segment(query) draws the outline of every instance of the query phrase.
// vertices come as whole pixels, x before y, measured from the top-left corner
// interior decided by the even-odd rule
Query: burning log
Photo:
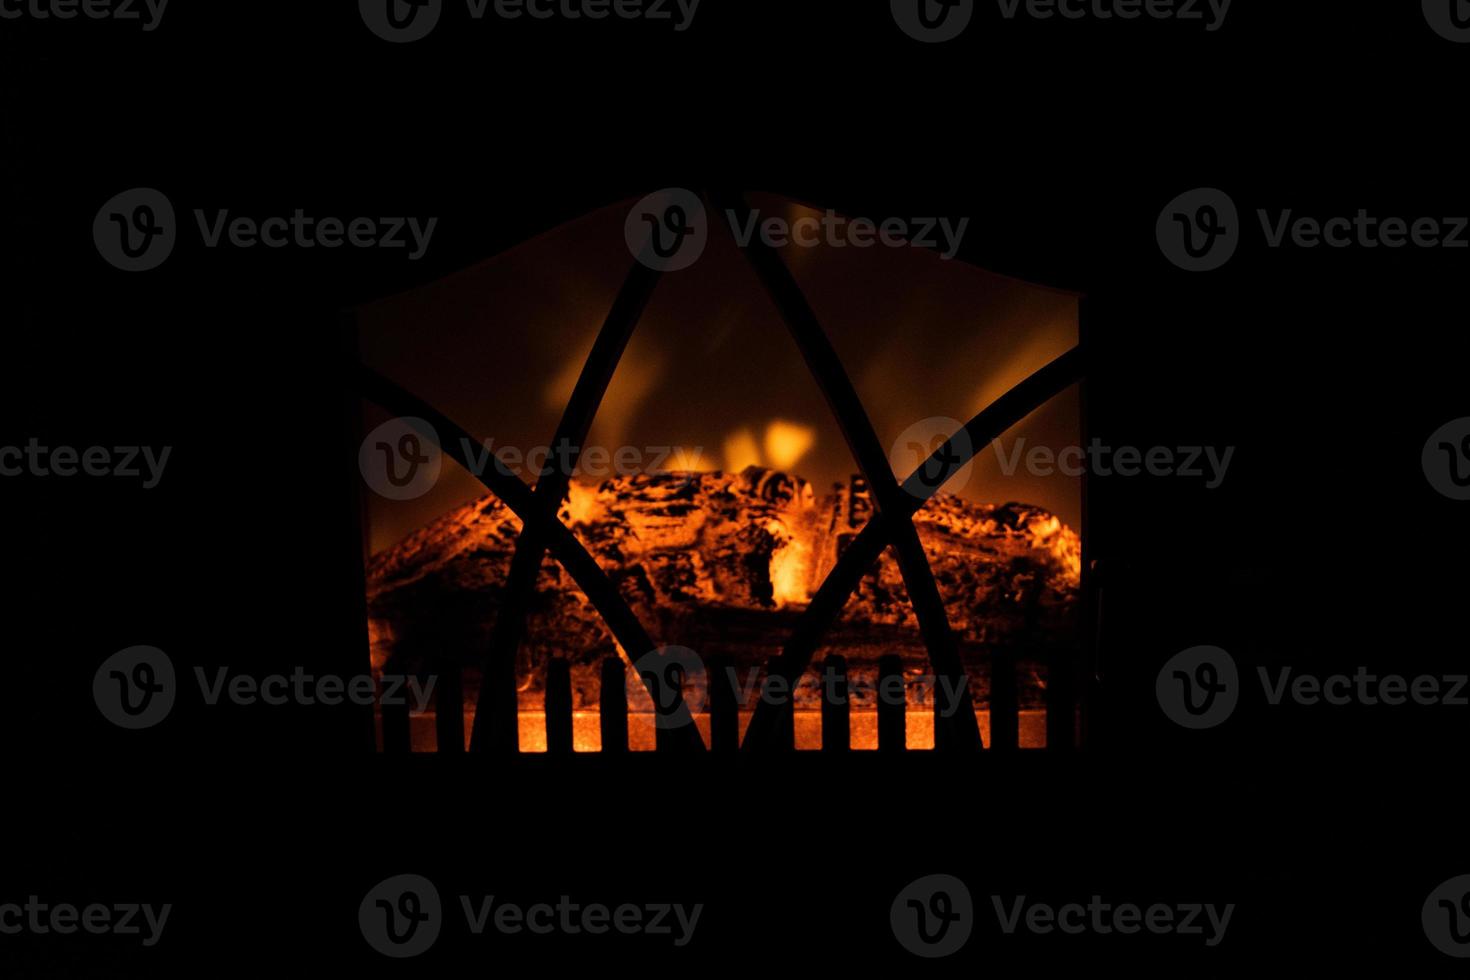
[[[873,514],[865,482],[855,477],[818,499],[807,482],[779,471],[750,466],[740,473],[658,473],[612,478],[592,487],[574,484],[560,512],[659,642],[693,649],[707,662],[727,663],[741,679],[736,693],[758,690],[759,669],[779,650],[792,625],[846,545]],[[1078,535],[1045,510],[1022,504],[981,505],[941,493],[914,517],[979,701],[985,702],[991,659],[1001,654],[1022,678],[1022,706],[1038,703],[1043,652],[1071,641],[1080,568]],[[487,496],[450,512],[373,558],[369,570],[369,613],[374,667],[409,671],[447,662],[467,667],[465,697],[472,702],[478,687],[477,673],[501,599],[520,523],[495,497]],[[548,557],[541,566],[517,667],[523,708],[541,706],[546,664],[556,657],[569,662],[574,707],[595,708],[602,685],[602,661],[618,649],[598,615],[560,566]],[[897,565],[886,551],[863,579],[822,649],[846,658],[851,709],[872,709],[879,658],[887,652],[900,654],[913,698],[923,702],[924,647]],[[796,707],[817,707],[821,680],[815,671],[796,691]],[[629,684],[636,711],[642,686]]]

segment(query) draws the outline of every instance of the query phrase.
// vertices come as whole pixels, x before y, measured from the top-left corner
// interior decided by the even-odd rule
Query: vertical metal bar
[[[1019,709],[1016,666],[1017,650],[1011,644],[993,644],[990,649],[991,671],[990,700],[990,747],[995,750],[1013,750],[1019,747]]]
[[[342,549],[345,572],[342,585],[351,591],[346,604],[344,676],[360,676],[371,672],[371,647],[368,634],[367,585],[366,569],[369,552],[369,527],[363,496],[363,482],[358,463],[360,446],[365,435],[362,414],[362,399],[356,381],[361,368],[361,354],[356,317],[351,311],[337,314],[336,325],[340,367],[345,375],[340,379],[342,410],[343,455],[341,463],[345,484],[346,513],[342,527]],[[357,714],[362,748],[375,751],[376,739],[374,712],[369,708],[349,703],[343,711]]]
[[[546,669],[545,714],[547,749],[549,754],[571,754],[574,749],[574,722],[570,664],[566,659],[557,657],[548,661]]]
[[[619,591],[577,538],[558,521],[540,516],[533,504],[532,491],[492,455],[488,469],[477,465],[469,448],[480,443],[467,430],[418,397],[366,367],[358,376],[364,395],[399,415],[420,418],[427,424],[421,434],[433,441],[444,454],[464,467],[525,523],[538,523],[548,537],[552,554],[590,601],[624,651],[653,651],[656,646]],[[680,749],[698,753],[706,748],[696,726],[683,722],[668,734]],[[687,704],[678,701],[667,708],[672,714],[692,723]]]
[[[610,309],[584,365],[553,438],[552,451],[537,480],[531,501],[539,520],[554,520],[565,495],[588,432],[628,341],[659,280],[660,273],[641,262],[635,261]],[[528,520],[519,535],[484,664],[484,678],[471,737],[471,750],[514,743],[518,739],[515,660],[524,633],[526,614],[539,569],[549,542],[539,529],[537,520]],[[628,650],[634,660],[647,650]]]
[[[768,667],[762,683],[762,699],[772,706],[776,717],[775,736],[771,748],[779,752],[789,752],[795,750],[794,715],[794,686],[774,670],[774,660]]]
[[[628,711],[626,685],[626,666],[619,656],[604,658],[602,663],[599,702],[599,720],[602,746],[601,752],[619,754],[629,751],[628,732]]]
[[[383,684],[379,686],[379,710],[382,729],[384,754],[410,754],[412,749],[409,709],[406,699],[400,694],[408,689],[405,675],[395,673],[396,665],[391,661],[384,667]],[[391,689],[395,686],[400,695],[385,702],[381,696],[385,688]]]
[[[878,749],[882,752],[903,752],[906,748],[906,695],[901,658],[898,654],[891,653],[880,656],[877,704],[878,721]]]
[[[734,660],[726,655],[716,655],[709,658],[707,684],[710,727],[710,747],[712,751],[729,752],[737,750],[739,746],[739,706],[733,674],[734,670]]]
[[[462,668],[456,663],[446,660],[440,660],[435,679],[435,716],[436,748],[439,753],[452,754],[464,754],[464,710]]]
[[[940,473],[940,479],[927,484],[930,494],[972,458],[977,447],[983,447],[1080,378],[1083,366],[1082,350],[1073,349],[1016,385],[966,423],[964,439],[957,445],[950,442],[936,450],[915,472]],[[869,521],[848,545],[797,622],[777,662],[777,670],[791,679],[805,671],[821,640],[836,619],[866,570],[875,562],[890,537],[884,527],[887,519],[881,512]],[[773,720],[767,705],[758,703],[743,740],[746,748],[757,749],[769,741]],[[911,514],[924,504],[923,487],[914,486],[915,493],[908,494]]]
[[[1081,541],[1081,568],[1079,629],[1082,682],[1078,697],[1078,722],[1077,743],[1091,747],[1101,735],[1098,714],[1104,708],[1100,703],[1102,691],[1102,652],[1099,645],[1101,616],[1101,584],[1091,508],[1093,493],[1088,467],[1082,468],[1080,493],[1081,509],[1079,533]],[[1092,414],[1094,408],[1092,387],[1085,372],[1079,382],[1080,441],[1084,446],[1089,445],[1094,432]],[[1078,346],[1086,353],[1091,347],[1095,311],[1092,301],[1083,296],[1078,302]]]
[[[821,711],[822,748],[823,752],[840,753],[849,751],[851,743],[850,728],[850,713],[847,666],[845,658],[840,655],[833,654],[826,657],[823,663]]]
[[[913,509],[894,477],[888,457],[835,350],[796,281],[777,251],[754,239],[742,249],[783,318],[837,420],[862,475],[873,491],[877,508],[887,519],[885,524],[936,675],[945,682],[938,685],[943,733],[940,748],[964,751],[982,747],[973,704],[944,604],[911,517]],[[748,206],[740,194],[722,194],[719,201],[746,224],[750,218]]]

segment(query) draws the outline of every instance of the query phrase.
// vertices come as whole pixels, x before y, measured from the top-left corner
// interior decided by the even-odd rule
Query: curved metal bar
[[[588,355],[551,443],[553,450],[538,477],[532,496],[540,520],[524,523],[516,544],[504,592],[505,597],[495,622],[483,666],[483,678],[470,738],[470,750],[519,750],[515,661],[524,633],[528,605],[547,546],[546,538],[539,530],[539,522],[555,520],[591,425],[629,340],[660,278],[660,273],[642,261],[634,261]]]
[[[608,577],[571,531],[552,515],[548,519],[538,509],[531,489],[491,453],[483,454],[491,461],[488,469],[476,464],[470,448],[481,445],[465,429],[414,395],[364,365],[359,376],[364,396],[398,415],[422,419],[430,429],[421,432],[495,494],[527,526],[534,525],[545,536],[550,551],[602,616],[630,664],[658,647]],[[672,721],[669,737],[678,747],[702,751],[705,747],[688,707],[680,697],[668,714]],[[658,705],[660,694],[645,675],[644,681]]]
[[[1084,369],[1082,348],[1073,348],[1003,394],[947,440],[904,481],[910,516],[983,448],[1032,412],[1082,378]],[[789,687],[806,671],[818,646],[865,573],[888,543],[887,516],[880,513],[868,522],[846,548],[796,624],[781,654],[772,661],[770,670],[783,678]],[[762,702],[757,704],[746,733],[744,745],[757,746],[774,738],[775,713]]]
[[[933,572],[910,518],[913,511],[906,500],[871,422],[834,348],[788,267],[772,247],[754,239],[743,250],[781,314],[837,420],[862,475],[874,493],[877,512],[888,517],[881,526],[893,548],[936,676],[945,682],[937,685],[936,744],[945,749],[972,750],[982,745],[965,672]],[[742,228],[750,225],[749,207],[741,194],[720,195],[718,202],[731,211]]]

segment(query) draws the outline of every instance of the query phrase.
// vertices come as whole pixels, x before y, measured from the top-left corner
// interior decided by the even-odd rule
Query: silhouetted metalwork
[[[616,753],[629,751],[628,713],[625,664],[620,657],[607,657],[602,664],[599,695],[599,721],[601,740],[601,751],[605,753]]]
[[[907,491],[904,505],[912,515],[948,480],[972,459],[978,447],[985,446],[1037,408],[1079,380],[1084,369],[1081,350],[1072,349],[1012,388],[972,419],[933,453],[904,484]],[[772,668],[792,682],[805,672],[817,647],[866,572],[889,542],[884,525],[894,517],[877,513],[849,543],[796,624],[781,655],[773,661]],[[757,746],[770,735],[773,718],[759,703],[746,730],[746,745]],[[938,473],[937,478],[914,479],[919,473]]]
[[[540,520],[524,524],[518,537],[499,612],[495,621],[483,671],[483,678],[471,735],[471,750],[518,751],[518,701],[515,668],[518,650],[523,638],[527,611],[547,545],[539,523],[555,520],[590,428],[628,341],[661,276],[642,262],[635,261],[601,328],[576,383],[551,444],[564,454],[550,453],[531,495]]]
[[[821,749],[825,752],[844,752],[850,750],[851,740],[847,666],[845,658],[834,653],[825,658],[822,671],[821,724]]]
[[[743,250],[788,327],[837,420],[857,464],[875,496],[876,513],[848,545],[797,622],[780,655],[769,663],[763,689],[742,743],[746,749],[782,750],[794,747],[794,690],[820,643],[862,577],[888,545],[892,544],[935,674],[935,747],[961,751],[982,748],[972,697],[944,605],[912,517],[976,452],[1083,376],[1082,350],[1074,348],[1012,388],[973,418],[904,480],[897,480],[856,391],[794,277],[773,248],[754,241]],[[567,492],[575,457],[558,467],[549,460],[532,490],[491,453],[487,470],[474,465],[469,453],[481,444],[453,420],[365,366],[360,373],[363,396],[400,416],[422,418],[432,430],[422,433],[478,479],[522,521],[501,610],[493,629],[471,741],[472,748],[514,753],[518,746],[518,704],[515,698],[515,661],[541,560],[548,550],[588,597],[631,662],[659,648],[603,570],[556,514]],[[605,321],[561,419],[553,444],[575,453],[583,443],[631,335],[660,276],[640,261],[634,264]],[[704,743],[679,689],[662,690],[656,670],[641,675],[664,721],[656,728],[659,749],[704,749]],[[565,660],[548,664],[546,703],[549,748],[571,751],[571,691]],[[609,660],[603,667],[602,730],[605,751],[628,746],[624,677]],[[712,744],[729,749],[738,737],[738,704],[724,668],[709,673]],[[1016,744],[1013,664],[992,665],[993,741],[1008,749]],[[822,699],[824,744],[830,731],[836,747],[848,744],[845,662],[828,660],[843,676],[840,714],[824,682]],[[903,747],[905,707],[902,699],[886,711],[879,697],[879,748]],[[1053,675],[1048,694],[1048,732],[1071,732],[1071,716],[1051,724],[1054,711],[1072,711],[1069,682]],[[383,713],[385,751],[403,751],[408,743],[407,718]],[[886,654],[880,661],[880,682],[903,684],[899,658]],[[749,208],[740,194],[720,194],[715,201],[748,222]],[[463,730],[461,717],[457,730],[451,720],[437,725],[441,740]],[[1059,657],[1049,665],[1054,675],[1071,662]],[[608,696],[622,701],[622,712],[609,711]],[[455,708],[441,700],[440,712]]]
[[[474,447],[482,445],[468,431],[414,395],[365,366],[360,373],[364,396],[399,416],[424,420],[429,430],[419,433],[434,442],[445,455],[456,461],[491,491],[525,524],[537,523],[547,535],[548,549],[586,595],[628,657],[635,658],[658,648],[613,584],[573,533],[554,516],[544,517],[535,507],[531,490],[493,454],[488,454],[488,467],[479,467],[471,457]],[[679,700],[668,711],[688,720],[671,739],[671,744],[701,751],[705,748],[686,704]]]
[[[878,515],[892,515],[885,525],[936,676],[936,748],[973,751],[981,745],[971,694],[948,617],[931,568],[890,463],[858,395],[829,340],[796,281],[774,248],[754,238],[743,250],[784,319],[837,420],[860,471],[872,491]],[[741,195],[720,195],[719,205],[734,213],[741,227],[752,224],[748,206]]]

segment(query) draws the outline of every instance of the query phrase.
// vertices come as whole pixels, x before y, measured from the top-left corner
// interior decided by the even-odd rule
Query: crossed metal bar
[[[936,676],[941,679],[936,707],[936,747],[974,750],[981,743],[971,696],[943,601],[899,486],[874,427],[823,328],[787,266],[773,247],[753,239],[744,252],[781,314],[837,420],[860,471],[874,495],[877,516],[887,516],[883,524],[888,544],[892,544]],[[716,195],[716,203],[734,213],[742,227],[749,225],[749,208],[742,195]]]
[[[515,664],[536,579],[548,543],[543,526],[556,520],[556,513],[565,498],[574,466],[628,341],[659,280],[661,274],[639,260],[634,263],[607,316],[575,386],[551,444],[567,451],[560,467],[552,464],[557,454],[551,454],[531,493],[536,519],[525,521],[517,542],[505,589],[505,596],[492,633],[470,743],[471,750],[518,751],[518,705]],[[630,657],[636,658],[653,647],[631,648],[623,646]]]
[[[1007,392],[966,424],[900,484],[893,475],[874,428],[833,347],[791,273],[773,247],[753,242],[742,250],[785,321],[838,422],[860,471],[875,494],[876,514],[842,553],[769,669],[792,685],[807,668],[820,642],[865,573],[886,546],[892,544],[937,678],[936,748],[972,751],[982,747],[971,694],[940,594],[912,520],[913,514],[982,447],[1082,376],[1081,351],[1074,348]],[[471,447],[478,445],[463,428],[415,396],[364,366],[362,374],[363,395],[402,416],[423,418],[433,431],[422,433],[473,474],[520,518],[523,524],[484,665],[484,679],[471,737],[471,750],[517,751],[518,729],[514,666],[541,560],[548,549],[595,606],[631,663],[658,648],[612,582],[556,514],[566,494],[575,460],[628,341],[660,278],[643,260],[634,263],[598,335],[559,424],[553,445],[566,447],[568,458],[559,469],[548,460],[533,491],[491,454],[488,472],[472,466]],[[705,745],[679,692],[659,689],[656,673],[642,675],[656,704],[666,705],[671,726],[661,729],[662,747],[702,750]],[[779,719],[772,705],[758,703],[743,743],[748,750],[771,747],[779,735]],[[750,211],[741,194],[714,194],[715,201],[747,224]]]
[[[1053,397],[1083,378],[1082,350],[1075,347],[1012,388],[969,421],[938,448],[902,483],[906,493],[898,499],[899,510],[875,515],[850,542],[795,625],[782,653],[770,663],[770,672],[784,679],[789,689],[806,670],[823,636],[835,621],[861,579],[891,540],[890,522],[897,521],[912,528],[911,516],[982,448]],[[773,707],[763,701],[758,703],[745,735],[745,748],[766,748],[778,737],[779,719]]]
[[[491,453],[489,469],[477,468],[472,447],[482,445],[463,428],[414,395],[365,366],[359,375],[364,396],[398,415],[423,420],[428,427],[420,433],[440,447],[441,451],[473,474],[523,522],[522,534],[533,525],[546,535],[547,547],[592,603],[631,662],[657,647],[615,586],[573,533],[552,514],[547,517],[528,486]],[[667,708],[669,746],[703,751],[704,745],[688,708],[677,691],[667,692],[662,703],[652,674],[644,676],[656,704],[672,705]]]

